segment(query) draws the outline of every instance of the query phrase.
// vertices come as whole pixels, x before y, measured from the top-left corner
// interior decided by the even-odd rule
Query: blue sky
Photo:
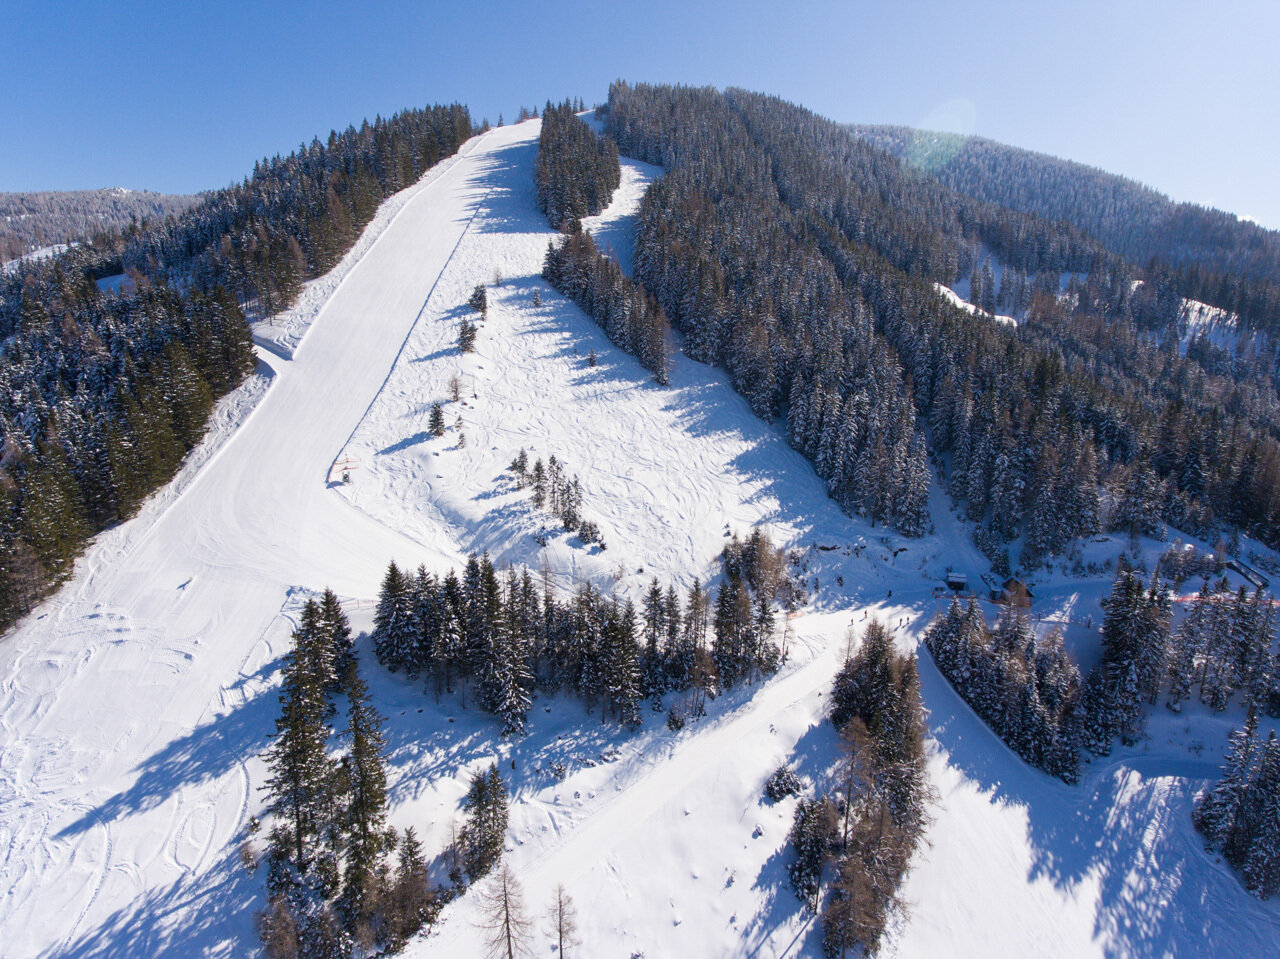
[[[1280,189],[1274,179],[1280,142],[1280,2],[1002,2],[742,2],[549,3],[331,2],[116,3],[0,0],[0,190],[67,189],[115,185],[181,192],[225,185],[249,172],[254,160],[378,113],[434,102],[464,101],[479,119],[570,95],[603,100],[612,78],[739,86],[784,96],[835,120],[939,125],[1074,159],[1139,179],[1179,199],[1212,204],[1280,229]]]

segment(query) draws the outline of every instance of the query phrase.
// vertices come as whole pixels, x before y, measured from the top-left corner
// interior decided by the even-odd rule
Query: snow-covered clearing
[[[24,255],[5,262],[0,267],[0,272],[8,273],[17,270],[23,263],[28,262],[32,263],[57,256],[69,249],[71,245],[64,243],[59,243],[34,250]]]
[[[938,292],[944,296],[951,304],[965,310],[973,315],[982,316],[988,316],[964,298],[955,290],[935,281],[934,285]],[[1017,327],[1018,323],[1015,317],[999,314],[989,316],[995,322]],[[964,280],[964,285],[968,286],[968,281]],[[957,286],[961,285],[958,281]]]
[[[240,956],[254,949],[252,915],[262,904],[262,875],[247,875],[237,859],[248,816],[261,808],[262,750],[276,714],[277,669],[304,591],[330,586],[345,597],[357,630],[370,627],[371,603],[388,560],[442,570],[471,549],[489,549],[499,562],[547,562],[561,587],[583,578],[632,593],[654,575],[681,583],[710,575],[727,532],[766,524],[778,543],[805,548],[816,603],[794,620],[789,659],[777,677],[717,699],[707,717],[674,734],[651,712],[638,734],[624,734],[563,698],[535,700],[530,736],[503,742],[493,721],[378,670],[364,641],[361,654],[378,706],[387,715],[393,822],[416,827],[432,854],[444,846],[470,770],[497,759],[514,794],[507,858],[538,912],[561,881],[577,903],[586,956],[820,956],[817,927],[787,888],[785,840],[795,799],[773,806],[761,797],[764,778],[785,758],[817,780],[836,750],[823,705],[850,626],[880,614],[910,648],[941,601],[932,592],[949,566],[977,581],[987,567],[935,488],[936,534],[914,542],[886,535],[836,511],[812,469],[710,369],[676,356],[670,387],[660,387],[537,276],[550,234],[532,199],[537,122],[493,129],[425,183],[390,200],[340,277],[316,281],[307,334],[264,358],[263,374],[223,407],[218,425],[178,479],[131,522],[99,538],[70,583],[0,644],[0,952],[5,956]],[[931,726],[931,772],[941,800],[906,890],[913,916],[893,931],[888,951],[902,956],[1268,954],[1280,936],[1280,910],[1251,900],[1231,874],[1205,857],[1189,823],[1189,804],[1219,755],[1225,719],[1158,719],[1150,741],[1096,766],[1073,788],[1025,768],[971,713],[923,657],[921,670]],[[511,486],[505,467],[519,450],[560,459],[583,483],[585,516],[600,525],[609,549],[581,546]],[[636,204],[656,170],[628,162],[615,204],[589,226],[628,264]],[[474,896],[449,905],[433,934],[410,945],[410,956],[479,956]],[[1065,577],[1046,584],[1037,607],[1077,621],[1093,615],[1104,584],[1075,589]],[[474,284],[491,282],[501,272],[474,354],[458,354],[455,332]],[[1193,721],[1214,733],[1197,759],[1176,727]],[[443,401],[448,434],[431,438],[426,413]],[[329,482],[334,463],[359,461],[348,485]],[[462,399],[447,399],[456,374]]]
[[[1237,317],[1233,313],[1196,300],[1183,299],[1179,328],[1179,347],[1184,356],[1193,341],[1202,336],[1215,347],[1236,355],[1248,341],[1252,341],[1254,337],[1246,332],[1241,331]]]

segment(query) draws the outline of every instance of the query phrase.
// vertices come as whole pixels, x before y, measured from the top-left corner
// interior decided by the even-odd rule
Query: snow
[[[836,754],[823,706],[849,630],[878,614],[909,650],[944,599],[933,595],[948,567],[978,579],[987,566],[935,483],[930,500],[937,532],[908,541],[839,514],[810,466],[744,404],[721,373],[676,355],[669,387],[661,387],[537,276],[550,234],[533,203],[532,173],[537,121],[492,130],[383,206],[355,253],[310,289],[277,338],[258,325],[260,373],[220,405],[213,428],[174,483],[151,499],[137,518],[99,537],[68,584],[0,643],[0,919],[4,956],[239,956],[251,951],[263,880],[238,864],[248,817],[261,809],[262,751],[275,719],[278,668],[302,601],[325,585],[342,595],[357,630],[367,630],[386,561],[444,570],[473,549],[489,549],[499,562],[547,563],[561,588],[583,578],[633,594],[654,575],[681,583],[711,576],[727,533],[765,524],[777,542],[803,551],[816,601],[791,621],[790,657],[777,677],[716,699],[707,716],[674,734],[649,710],[638,734],[624,734],[565,698],[536,698],[529,737],[503,742],[494,721],[373,666],[366,638],[360,656],[387,728],[393,823],[416,826],[430,855],[444,847],[471,770],[497,760],[514,794],[506,857],[539,914],[559,881],[576,901],[587,956],[820,956],[819,931],[785,884],[785,841],[795,803],[763,800],[763,781],[783,759],[816,786]],[[1271,954],[1280,935],[1280,908],[1251,900],[1231,873],[1205,855],[1188,817],[1194,794],[1215,772],[1229,718],[1154,713],[1149,739],[1089,768],[1074,788],[1024,767],[974,716],[921,654],[923,693],[930,712],[930,771],[938,796],[932,825],[905,888],[912,914],[893,928],[885,953],[904,956]],[[556,455],[584,484],[584,515],[600,524],[609,549],[587,548],[535,512],[504,469],[521,446],[538,456]],[[1096,641],[1097,603],[1110,581],[1049,570],[1035,583],[1038,611],[1069,621],[1082,648]],[[628,162],[614,204],[588,226],[628,265],[637,203],[658,170]],[[409,945],[409,956],[480,955],[474,896],[450,904],[432,935]],[[474,284],[491,281],[500,272],[473,355],[456,352],[456,328]],[[463,400],[445,403],[447,436],[429,437],[425,414],[459,374]],[[335,462],[359,458],[348,485],[330,481]],[[451,426],[461,412],[466,445]],[[1091,547],[1114,556],[1118,542]],[[547,523],[546,549],[533,538]]]
[[[70,244],[60,243],[37,249],[17,258],[4,262],[0,268],[0,272],[7,273],[16,271],[24,262],[36,262],[55,257],[70,249]]]
[[[106,293],[112,293],[131,292],[135,286],[126,273],[122,273],[98,279],[96,283],[99,290]]]
[[[323,308],[354,267],[379,240],[390,225],[411,201],[476,148],[479,138],[473,137],[461,146],[457,153],[434,166],[415,183],[384,201],[357,241],[332,271],[305,284],[297,302],[290,309],[251,324],[254,341],[257,345],[285,359],[291,359],[302,339]]]
[[[984,316],[988,315],[969,302],[953,289],[935,281],[934,285],[938,292],[944,296],[952,305],[963,309],[976,316]],[[995,322],[1017,327],[1018,323],[1015,317],[997,314],[989,317]],[[967,287],[969,280],[963,280],[956,283],[958,287],[962,283]]]
[[[1183,298],[1180,316],[1179,331],[1179,349],[1184,356],[1192,341],[1199,337],[1205,337],[1212,345],[1235,355],[1239,349],[1243,338],[1235,314],[1199,301]]]

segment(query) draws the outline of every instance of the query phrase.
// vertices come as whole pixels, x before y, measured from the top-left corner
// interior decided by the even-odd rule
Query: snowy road
[[[326,485],[330,465],[375,396],[484,194],[489,155],[521,131],[506,127],[472,142],[448,170],[410,201],[329,299],[292,363],[273,357],[274,383],[237,431],[178,495],[165,491],[172,503],[100,538],[68,586],[0,646],[0,926],[5,957],[127,949],[97,936],[127,919],[135,946],[172,944],[174,917],[148,908],[158,895],[193,894],[233,842],[251,800],[244,763],[257,753],[274,704],[252,702],[281,646],[264,641],[290,584],[330,585],[341,594],[371,596],[389,556],[437,564],[457,558],[449,543],[418,543],[366,516]]]

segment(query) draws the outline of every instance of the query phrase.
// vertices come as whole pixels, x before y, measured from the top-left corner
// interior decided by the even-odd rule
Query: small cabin
[[[967,575],[959,573],[948,572],[945,578],[945,583],[948,588],[957,593],[963,593],[967,588]]]
[[[1009,577],[1002,585],[1001,589],[992,591],[991,598],[994,602],[1013,607],[1030,608],[1034,599],[1034,595],[1027,585],[1014,577]]]

